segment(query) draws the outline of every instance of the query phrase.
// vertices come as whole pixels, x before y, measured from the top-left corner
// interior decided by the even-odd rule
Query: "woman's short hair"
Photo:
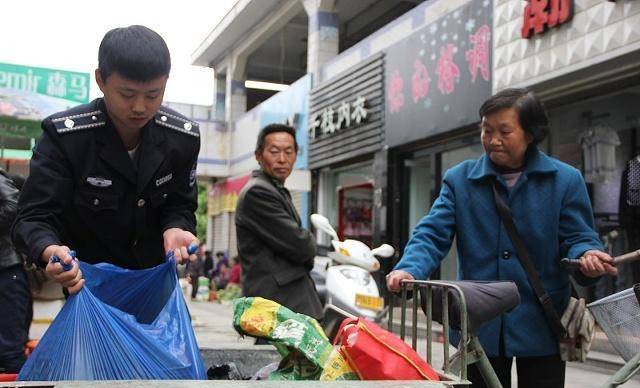
[[[482,104],[479,110],[479,114],[481,120],[485,117],[503,109],[514,108],[517,113],[520,124],[524,131],[531,135],[533,139],[533,144],[537,144],[546,138],[549,132],[549,120],[543,105],[531,90],[524,88],[508,88],[500,91],[492,96]]]

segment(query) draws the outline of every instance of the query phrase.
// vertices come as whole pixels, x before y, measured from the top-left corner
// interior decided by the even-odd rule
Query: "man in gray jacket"
[[[297,156],[298,147],[295,137],[295,128],[280,124],[272,124],[263,128],[258,136],[255,152],[255,156],[261,168],[253,172],[251,178],[240,194],[235,214],[239,255],[242,259],[243,289],[244,296],[258,296],[275,301],[296,312],[308,315],[319,320],[323,315],[322,306],[314,284],[309,275],[313,266],[316,249],[314,238],[310,232],[302,228],[299,216],[293,204],[290,193],[283,185],[291,173]]]

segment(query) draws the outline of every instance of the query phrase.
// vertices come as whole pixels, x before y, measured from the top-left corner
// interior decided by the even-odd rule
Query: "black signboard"
[[[309,141],[309,169],[315,169],[376,152],[384,145],[384,134],[383,124],[384,114],[384,55],[380,53],[366,59],[313,89],[310,95],[310,116],[308,125]]]
[[[387,50],[385,76],[385,89],[386,104],[385,113],[386,141],[389,146],[396,146],[470,124],[478,121],[478,108],[491,95],[492,4],[490,0],[474,0],[445,15]]]

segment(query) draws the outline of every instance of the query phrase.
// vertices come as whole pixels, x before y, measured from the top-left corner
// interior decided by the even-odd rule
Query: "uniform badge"
[[[185,134],[198,138],[200,137],[199,130],[199,125],[195,122],[190,120],[176,112],[171,111],[167,111],[160,109],[157,113],[155,117],[155,123],[179,132]]]
[[[106,187],[110,187],[112,184],[112,180],[107,179],[102,177],[88,177],[86,180],[89,184],[95,187],[105,188]]]
[[[106,123],[106,116],[101,110],[94,110],[92,111],[83,111],[79,113],[56,118],[51,119],[51,121],[55,127],[56,131],[61,134],[70,133],[75,133],[81,130],[100,127],[104,126]],[[88,106],[84,108],[90,108]]]
[[[156,187],[158,187],[168,182],[173,179],[173,175],[174,174],[170,173],[169,174],[158,179],[155,182]]]

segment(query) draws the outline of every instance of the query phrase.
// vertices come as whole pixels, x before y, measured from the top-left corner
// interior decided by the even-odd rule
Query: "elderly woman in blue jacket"
[[[544,286],[558,312],[562,313],[570,296],[570,284],[567,272],[559,267],[561,257],[580,258],[581,266],[575,277],[582,282],[606,273],[617,274],[611,257],[602,251],[602,246],[593,228],[593,215],[584,180],[578,170],[544,154],[536,146],[548,134],[548,119],[543,107],[534,94],[526,89],[506,89],[489,98],[479,110],[481,121],[481,139],[485,153],[477,160],[464,161],[447,171],[443,178],[441,191],[430,211],[416,226],[400,261],[387,277],[388,290],[397,292],[403,279],[427,279],[450,249],[453,238],[457,237],[458,261],[458,278],[466,280],[513,280],[517,285],[521,298],[520,306],[481,327],[477,335],[504,387],[510,387],[512,361],[515,356],[520,387],[564,387],[565,364],[559,356],[558,342],[535,295],[497,211],[492,190],[494,179],[498,184],[498,192],[511,209],[516,226]],[[475,388],[484,384],[477,370],[471,368],[469,373]]]

